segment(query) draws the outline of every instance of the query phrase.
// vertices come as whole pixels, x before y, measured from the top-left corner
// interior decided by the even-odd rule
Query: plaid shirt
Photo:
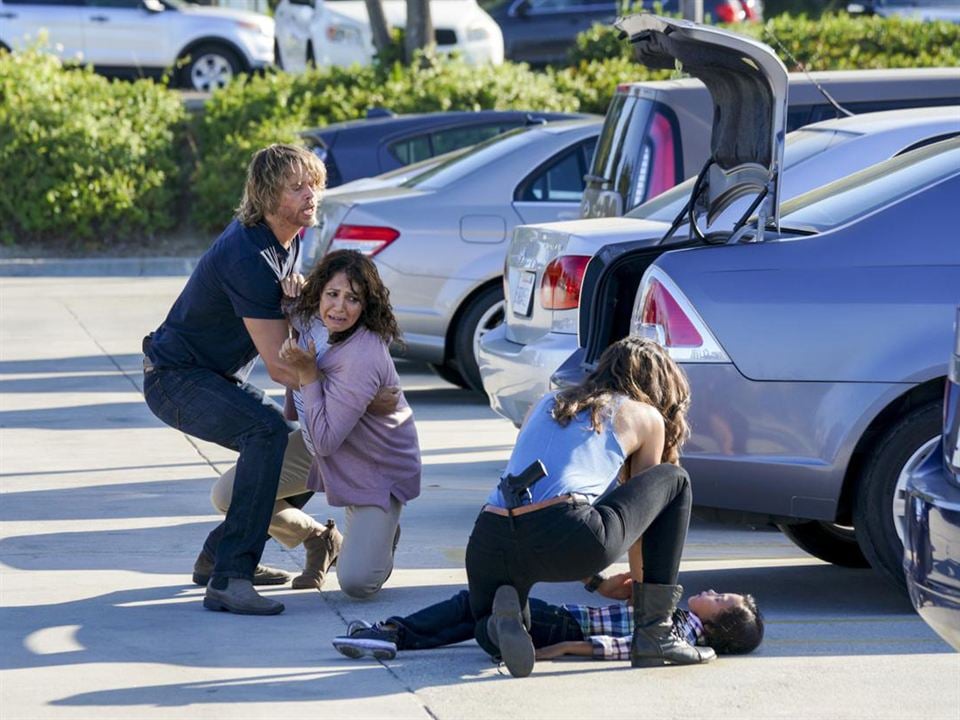
[[[584,638],[593,645],[593,658],[609,660],[628,660],[630,656],[630,649],[633,627],[633,609],[629,605],[617,604],[601,607],[573,604],[565,604],[561,606],[574,617],[581,628]],[[676,609],[673,616],[674,631],[692,645],[698,644],[703,633],[703,627],[698,617],[691,612]]]

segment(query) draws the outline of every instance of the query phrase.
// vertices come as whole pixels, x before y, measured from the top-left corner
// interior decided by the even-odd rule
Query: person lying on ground
[[[530,597],[531,635],[538,661],[569,655],[583,656],[606,660],[629,660],[633,621],[633,608],[628,604],[619,603],[600,607],[578,604],[556,605]],[[393,616],[373,624],[358,620],[350,622],[346,634],[333,640],[334,647],[342,654],[351,658],[393,659],[398,651],[421,650],[447,646],[474,638],[476,624],[471,613],[468,591],[464,590],[451,597],[405,617]],[[719,654],[742,654],[751,652],[761,643],[764,632],[763,618],[752,596],[708,591],[687,597],[687,610],[675,609],[672,616],[672,631],[691,645],[710,646]],[[631,581],[628,572],[604,580],[607,585],[616,585]]]

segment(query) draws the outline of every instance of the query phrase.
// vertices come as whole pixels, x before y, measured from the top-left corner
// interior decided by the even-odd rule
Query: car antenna
[[[822,85],[813,77],[804,64],[797,59],[765,24],[764,27],[764,33],[770,37],[781,51],[785,54],[792,63],[801,70],[823,96],[837,112],[847,117],[853,117],[854,113],[845,108],[836,101]]]

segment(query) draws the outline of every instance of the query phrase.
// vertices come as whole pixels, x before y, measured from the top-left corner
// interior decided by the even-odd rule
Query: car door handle
[[[109,22],[109,17],[100,15],[96,15],[94,16],[90,16],[89,21],[101,23]]]
[[[9,19],[15,19],[17,16],[17,14],[12,12],[4,12],[0,13],[0,18]]]

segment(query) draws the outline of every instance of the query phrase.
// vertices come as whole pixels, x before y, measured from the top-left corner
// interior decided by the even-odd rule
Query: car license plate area
[[[523,317],[530,317],[532,310],[533,292],[536,279],[536,273],[532,271],[523,271],[520,276],[519,281],[513,293],[512,302],[512,309],[514,314]]]

